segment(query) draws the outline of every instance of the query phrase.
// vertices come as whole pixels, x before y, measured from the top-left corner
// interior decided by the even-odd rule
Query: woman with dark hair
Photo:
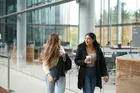
[[[83,89],[83,93],[94,93],[95,86],[97,86],[101,88],[102,88],[102,84],[101,77],[103,77],[105,82],[109,81],[108,80],[108,75],[106,66],[105,59],[99,44],[96,40],[96,35],[93,33],[87,33],[85,36],[85,41],[83,43],[79,44],[77,50],[75,59],[75,63],[79,66],[80,66],[80,68],[78,74],[78,87],[79,89]]]
[[[62,46],[60,46],[60,40],[58,35],[56,34],[53,34],[49,35],[46,45],[44,49],[41,54],[40,59],[42,61],[43,69],[45,73],[45,78],[47,86],[47,90],[48,92],[46,93],[55,93],[55,86],[57,86],[57,89],[58,93],[64,93],[65,91],[65,81],[66,83],[65,77],[65,73],[62,74],[64,74],[63,76],[59,76],[59,78],[57,77],[57,73],[59,72],[57,68],[59,61],[60,57],[61,57],[65,60],[65,52]],[[63,62],[64,62],[64,61],[60,61]]]

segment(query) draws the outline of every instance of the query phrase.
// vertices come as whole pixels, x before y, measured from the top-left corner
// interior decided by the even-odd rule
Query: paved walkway
[[[16,92],[11,92],[14,93],[47,93],[46,89],[46,85],[44,80],[44,76],[41,66],[36,64],[28,65],[24,68],[23,67],[22,71],[18,71],[16,68],[16,64],[13,64],[11,61],[10,65],[11,63],[10,76],[10,89],[14,90]],[[75,66],[73,64],[73,69],[69,72],[67,73],[66,78],[67,78],[66,83],[66,92],[64,93],[82,93],[82,91],[78,89],[77,88],[77,71]],[[6,89],[7,89],[7,59],[0,59],[0,86],[1,86]],[[113,84],[109,82],[110,83],[104,84],[104,89],[102,91],[102,93],[116,93],[115,91],[116,91],[115,85],[113,85]],[[95,93],[100,93],[100,89],[98,88],[96,88]],[[104,90],[104,92],[103,91]]]
[[[11,70],[10,73],[10,89],[16,92],[12,92],[14,93],[47,93],[45,81],[43,80],[38,79],[22,73],[14,70]],[[0,66],[0,73],[4,73],[0,75],[2,75],[0,78],[0,84],[3,88],[7,89],[7,68],[3,66]],[[72,92],[68,90],[67,89],[65,93],[74,93]]]

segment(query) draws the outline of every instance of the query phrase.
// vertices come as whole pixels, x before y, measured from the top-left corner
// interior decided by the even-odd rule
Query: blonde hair
[[[59,57],[60,43],[59,36],[56,34],[53,34],[49,35],[49,36],[45,46],[43,53],[42,51],[40,58],[41,56],[41,60],[46,60],[42,62],[46,62],[43,64],[50,66],[53,59],[55,59]]]

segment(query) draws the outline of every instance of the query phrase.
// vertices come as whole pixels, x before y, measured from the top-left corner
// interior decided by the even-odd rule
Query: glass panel
[[[110,0],[110,10],[111,20],[111,24],[116,24],[117,20],[117,0]]]
[[[6,14],[6,1],[4,0],[0,0],[0,16],[2,16]]]
[[[96,26],[95,31],[97,41],[101,44],[100,39],[101,41],[100,33],[100,29],[101,28],[97,27]]]
[[[136,22],[140,22],[140,5],[139,7],[140,1],[138,0],[136,0],[136,12],[134,13],[136,17]]]
[[[75,1],[72,2],[63,4],[60,6],[56,6],[56,13],[55,11],[56,15],[56,19],[54,20],[56,20],[56,24],[67,24],[70,25],[68,24],[74,25],[78,25],[78,18],[79,20],[78,16],[78,12],[79,14],[78,9],[79,9],[78,4],[77,5]]]
[[[8,51],[7,48],[7,44],[6,40],[7,36],[6,38],[6,31],[5,33],[6,29],[6,24],[7,26],[6,21],[5,19],[1,19],[0,22],[0,55],[5,55],[6,53],[6,56]]]
[[[128,44],[128,42],[129,44],[132,39],[132,30],[133,26],[123,26],[122,29],[122,44],[123,46],[127,46]]]
[[[96,3],[95,6],[96,10],[95,11],[96,16],[95,14],[96,20],[95,24],[98,25],[100,25],[100,20],[101,20],[100,16],[101,10],[100,12],[101,8],[101,4],[100,6],[101,2],[101,0],[96,0],[95,3]]]
[[[111,45],[113,46],[117,44],[116,41],[117,41],[116,38],[116,27],[117,26],[111,28]]]
[[[2,39],[0,39],[0,53],[5,54],[10,53],[11,58],[10,61],[10,68],[12,68],[10,77],[11,81],[10,85],[10,89],[15,89],[13,90],[17,92],[21,91],[27,93],[27,91],[36,92],[46,93],[46,86],[44,83],[43,87],[45,88],[35,88],[35,87],[34,83],[30,81],[34,80],[32,79],[29,81],[26,79],[22,80],[25,76],[18,73],[21,72],[27,75],[29,75],[40,79],[44,82],[44,73],[42,70],[42,66],[38,61],[39,56],[45,44],[49,34],[54,33],[60,34],[63,38],[64,42],[69,42],[68,46],[64,46],[68,51],[73,49],[73,46],[77,46],[78,42],[78,26],[74,26],[79,23],[78,22],[78,17],[74,17],[74,19],[72,14],[74,10],[74,13],[78,16],[78,9],[75,9],[75,5],[74,7],[73,4],[71,9],[65,9],[65,11],[69,10],[71,12],[64,12],[67,14],[65,14],[58,9],[60,11],[56,11],[57,7],[61,7],[61,4],[60,6],[47,8],[41,9],[36,11],[28,12],[26,17],[27,19],[27,28],[21,29],[21,31],[26,31],[26,35],[22,35],[26,37],[26,46],[22,49],[26,49],[26,57],[22,56],[26,59],[25,64],[25,66],[21,63],[25,61],[21,59],[19,62],[18,58],[25,54],[22,52],[18,55],[17,56],[18,51],[17,46],[18,48],[17,39],[17,32],[18,26],[17,21],[19,21],[16,16],[9,17],[4,20],[0,20],[0,37],[2,37]],[[0,59],[0,73],[2,73],[0,79],[0,83],[3,88],[8,89],[8,86],[7,81],[8,83],[7,71],[8,63],[7,59],[1,58]],[[9,5],[7,7],[7,14],[10,13],[16,12],[16,6],[15,8],[16,3],[12,4],[9,1]],[[40,0],[33,0],[28,1],[27,7],[30,7],[34,5],[32,4],[38,4],[42,1]],[[67,18],[63,20],[63,22],[60,21],[60,14],[64,16],[68,16]],[[31,89],[26,90],[27,88],[25,87],[29,84],[34,84],[30,87]],[[71,57],[75,57],[72,55],[72,51],[70,51],[69,54]],[[20,39],[24,41],[25,38],[21,37]],[[19,68],[19,64],[24,67]],[[20,86],[25,86],[23,87],[19,87],[19,82],[20,82]],[[24,22],[22,26],[21,24],[20,27],[24,26]],[[70,81],[70,77],[66,79],[69,79],[69,80],[66,81]],[[56,24],[56,19],[58,22],[58,24]],[[75,1],[74,3],[71,3],[76,5]],[[62,8],[65,8],[67,4]],[[18,77],[15,77],[15,75],[18,75]],[[25,83],[21,83],[20,81],[24,82]],[[70,82],[69,83],[66,84],[70,85]],[[73,25],[71,27],[70,23],[71,24]],[[16,82],[15,83],[15,78],[16,78]],[[77,20],[76,22],[74,21]],[[24,42],[19,42],[22,43]],[[27,78],[29,79],[30,77]],[[34,90],[37,89],[36,91]]]
[[[70,38],[71,46],[73,46],[73,47],[78,45],[78,27],[70,27]]]
[[[32,3],[32,0],[26,0],[26,5],[27,3],[26,7],[28,8],[31,7]]]
[[[103,11],[102,9],[103,16],[102,14],[103,21],[103,25],[107,25],[108,23],[108,0],[102,0],[103,4],[102,2]]]
[[[108,32],[108,27],[105,27],[101,28],[101,32],[100,29],[100,27],[96,27],[95,30],[95,32],[97,40],[101,45],[101,46],[105,46],[107,44],[108,40],[108,35],[109,37]]]
[[[121,9],[122,13],[121,16],[122,14],[122,23],[130,23],[135,22],[137,21],[132,19],[135,19],[135,15],[134,17],[133,15],[136,10],[136,1],[138,0],[132,0],[134,1],[130,0],[122,0],[121,3],[122,11]],[[130,8],[130,6],[131,6],[131,7]]]
[[[17,5],[16,7],[17,2],[18,1],[14,0],[12,2],[9,0],[7,0],[6,3],[6,9],[5,7],[6,11],[6,15],[7,14],[11,13],[16,12],[17,8],[16,10]]]
[[[8,65],[9,67],[8,63],[10,60],[10,56],[8,59],[8,53],[11,52],[7,50],[10,49],[12,47],[9,43],[8,41],[7,43],[7,38],[11,38],[12,39],[9,34],[13,35],[11,34],[13,33],[9,33],[8,35],[7,30],[8,30],[7,27],[11,28],[11,30],[13,30],[12,26],[15,26],[13,24],[9,24],[9,26],[6,22],[6,19],[1,19],[0,22],[0,74],[1,72],[0,81],[1,87],[0,88],[0,92],[5,89],[5,91],[9,88],[9,84],[11,84],[7,81],[9,81],[8,74],[9,76],[8,71],[9,73]]]

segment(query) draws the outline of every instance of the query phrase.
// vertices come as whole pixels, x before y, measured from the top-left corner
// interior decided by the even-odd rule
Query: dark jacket
[[[83,88],[85,78],[85,74],[86,68],[87,67],[85,62],[84,64],[84,61],[87,55],[88,55],[86,49],[86,45],[85,43],[81,43],[78,47],[76,54],[75,61],[75,62],[79,67],[80,65],[80,68],[78,74],[78,87],[79,89]],[[101,88],[102,88],[102,84],[101,77],[104,76],[108,76],[107,70],[106,66],[105,59],[101,50],[99,46],[95,46],[97,56],[96,65],[96,86],[100,87]]]
[[[72,62],[68,55],[66,53],[65,58],[66,56],[66,60],[64,61],[62,56],[59,57],[58,63],[56,67],[57,69],[57,73],[55,81],[57,81],[58,80],[60,76],[65,76],[65,73],[69,70],[70,70],[72,66]]]

